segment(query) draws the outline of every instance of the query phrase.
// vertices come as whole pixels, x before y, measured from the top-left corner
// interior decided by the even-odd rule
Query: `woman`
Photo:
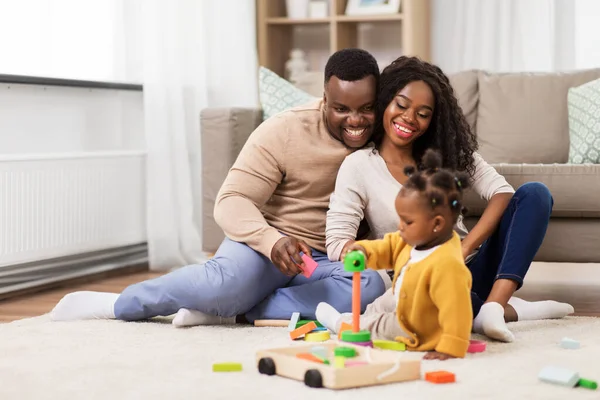
[[[460,218],[454,228],[462,239],[463,257],[473,276],[473,285],[471,294],[474,318],[472,330],[497,340],[510,342],[515,339],[505,323],[513,321],[564,317],[574,311],[571,305],[552,301],[528,302],[511,295],[522,286],[527,271],[545,236],[553,204],[552,196],[546,186],[537,182],[526,183],[516,191],[477,152],[476,134],[469,127],[455,96],[448,77],[438,67],[413,57],[401,56],[385,68],[381,75],[377,109],[377,124],[371,145],[348,156],[339,171],[327,218],[326,232],[328,256],[333,260],[339,260],[356,238],[360,222],[363,218],[370,224],[370,238],[381,238],[385,233],[397,230],[399,218],[394,210],[394,198],[407,179],[403,172],[406,166],[420,167],[424,152],[430,148],[441,151],[443,167],[468,172],[474,190],[489,203],[474,228],[469,233]]]

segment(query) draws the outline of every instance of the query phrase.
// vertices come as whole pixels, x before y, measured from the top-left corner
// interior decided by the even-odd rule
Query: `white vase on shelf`
[[[309,4],[309,0],[286,0],[286,5],[287,17],[291,19],[304,19],[308,18]]]

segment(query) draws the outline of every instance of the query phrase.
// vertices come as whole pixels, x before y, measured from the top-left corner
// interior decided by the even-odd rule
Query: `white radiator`
[[[115,152],[33,156],[0,156],[0,270],[11,265],[29,263],[142,243],[146,242],[145,169],[145,152]]]

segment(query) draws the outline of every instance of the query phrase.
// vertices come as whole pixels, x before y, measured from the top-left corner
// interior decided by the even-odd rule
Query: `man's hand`
[[[277,241],[273,247],[271,253],[271,260],[276,267],[283,273],[289,276],[293,276],[301,273],[305,265],[299,253],[301,251],[308,256],[312,258],[312,253],[310,248],[304,241],[291,237],[286,236]]]
[[[341,253],[340,261],[343,261],[345,257],[349,252],[354,251],[359,251],[363,252],[366,256],[367,253],[365,248],[363,246],[357,245],[355,241],[348,241],[344,246]]]
[[[423,359],[428,360],[439,360],[443,361],[451,358],[455,358],[455,357],[445,353],[441,353],[436,351],[431,351],[426,354],[423,358]]]

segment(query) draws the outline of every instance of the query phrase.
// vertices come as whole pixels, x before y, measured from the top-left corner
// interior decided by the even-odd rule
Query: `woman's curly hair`
[[[478,149],[477,137],[468,124],[448,78],[439,67],[421,60],[416,57],[400,56],[382,71],[376,108],[377,114],[373,141],[378,148],[385,134],[383,126],[383,115],[385,110],[400,90],[413,81],[423,81],[429,85],[433,92],[435,99],[434,110],[430,124],[426,132],[413,142],[413,155],[417,165],[421,165],[426,149],[436,149],[441,153],[443,160],[443,167],[459,171],[467,171],[471,177],[474,172],[474,160],[473,153]]]

